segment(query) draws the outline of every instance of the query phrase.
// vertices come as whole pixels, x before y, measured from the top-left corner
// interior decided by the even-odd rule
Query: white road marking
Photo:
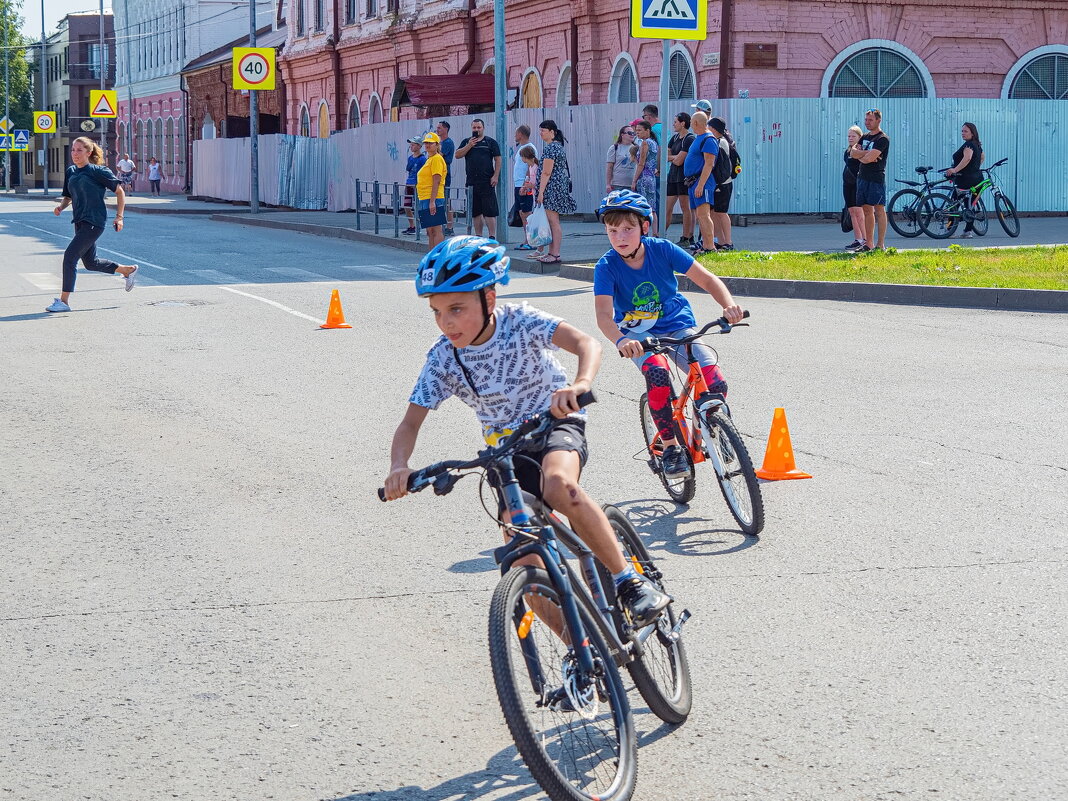
[[[214,270],[187,270],[189,274],[197,276],[212,283],[225,284],[242,284],[247,282],[230,275]]]
[[[60,277],[54,273],[20,273],[20,276],[26,280],[38,289],[49,291],[58,291],[61,285]]]
[[[292,268],[283,267],[279,268],[266,268],[266,271],[289,277],[307,281],[321,282],[337,280],[319,274],[297,268]]]
[[[220,286],[219,289],[254,299],[303,319],[310,321],[319,325],[323,324],[325,320],[317,319],[272,300],[226,286]]]
[[[159,265],[107,248],[98,246],[97,250],[113,254],[121,258],[131,260],[131,263],[135,263],[141,266],[146,266],[163,271],[167,271],[169,269]],[[4,222],[17,224],[64,240],[69,239],[68,236],[50,231],[18,221],[9,219]]]

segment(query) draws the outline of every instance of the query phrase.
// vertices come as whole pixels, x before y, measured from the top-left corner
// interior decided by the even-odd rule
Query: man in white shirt
[[[129,153],[124,153],[122,158],[117,162],[116,166],[119,173],[119,177],[126,186],[126,194],[132,194],[134,177],[136,170],[136,165],[130,158]]]

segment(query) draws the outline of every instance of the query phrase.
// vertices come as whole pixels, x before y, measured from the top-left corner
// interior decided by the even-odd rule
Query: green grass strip
[[[1068,290],[1068,246],[1003,248],[982,249],[951,244],[945,250],[898,250],[894,248],[862,254],[734,251],[703,256],[698,261],[719,276],[821,281],[933,285],[947,286]]]

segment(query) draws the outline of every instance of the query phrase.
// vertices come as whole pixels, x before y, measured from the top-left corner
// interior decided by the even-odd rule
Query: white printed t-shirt
[[[495,311],[496,329],[492,337],[483,344],[459,349],[459,356],[479,394],[473,392],[447,338],[443,335],[428,352],[426,361],[408,402],[433,410],[450,397],[455,396],[473,409],[483,428],[483,437],[491,444],[530,417],[549,408],[553,392],[569,385],[565,370],[552,352],[559,349],[551,340],[561,319],[523,303],[499,305]]]

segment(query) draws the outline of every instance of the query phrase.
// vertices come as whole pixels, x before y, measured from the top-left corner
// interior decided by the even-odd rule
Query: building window
[[[520,101],[520,106],[524,108],[542,108],[542,92],[540,79],[535,71],[531,70],[526,75],[523,80]]]
[[[840,65],[830,81],[828,96],[833,97],[856,98],[920,98],[928,96],[926,84],[917,66],[902,54],[886,48],[874,47],[857,52]]]
[[[378,16],[378,0],[367,0],[366,11],[366,17],[371,18]]]
[[[204,118],[201,125],[201,139],[206,140],[210,140],[216,138],[216,129],[214,120],[211,114],[207,113]]]
[[[180,117],[174,121],[175,128],[174,151],[174,171],[175,177],[184,182],[185,176],[185,160],[186,138],[184,124],[184,118]]]
[[[610,84],[610,103],[634,103],[639,101],[638,87],[634,69],[631,62],[621,56],[614,67]]]
[[[322,102],[319,107],[317,125],[317,136],[320,138],[329,138],[330,134],[330,117],[328,103]]]
[[[369,104],[368,119],[368,123],[371,124],[379,123],[383,121],[383,113],[381,101],[377,95],[373,95]]]
[[[324,27],[324,0],[314,0],[315,27],[316,31],[322,31]]]
[[[108,46],[106,43],[102,49],[99,43],[89,44],[89,65],[91,77],[98,80],[106,69],[108,61]]]
[[[669,98],[673,100],[696,99],[694,74],[689,61],[683,53],[677,51],[671,54],[669,62]]]
[[[348,114],[347,127],[350,129],[354,129],[360,127],[360,110],[357,102],[354,98],[350,103]]]
[[[305,34],[305,0],[296,0],[296,24],[298,36]]]
[[[173,177],[177,172],[176,168],[175,133],[173,117],[169,117],[166,122],[165,127],[165,148],[163,162],[163,170]]]
[[[399,0],[386,0],[386,12],[390,14],[399,14]]]
[[[1061,100],[1068,99],[1068,53],[1051,53],[1033,59],[1020,69],[1010,87],[1008,97],[1012,99],[1040,99]]]
[[[299,135],[307,137],[311,136],[310,114],[306,106],[301,108]]]
[[[156,157],[161,166],[161,173],[164,168],[165,161],[164,144],[164,131],[162,118],[157,118],[155,122],[154,131],[155,135],[153,151],[152,155]]]
[[[356,12],[357,5],[356,0],[345,0],[345,24],[355,24],[357,11]]]
[[[562,107],[567,106],[571,104],[571,66],[567,65],[561,71],[556,94],[556,107]]]

